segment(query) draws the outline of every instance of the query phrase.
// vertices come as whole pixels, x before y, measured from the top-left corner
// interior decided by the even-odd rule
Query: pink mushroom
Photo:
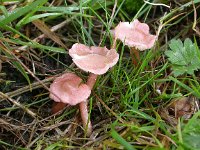
[[[82,81],[82,79],[76,75],[72,73],[66,73],[61,76],[56,78],[53,83],[50,87],[50,92],[52,91],[54,93],[50,93],[50,99],[51,98],[56,102],[60,102],[69,104],[70,105],[75,105],[83,101],[86,101],[87,99],[90,95],[91,91],[89,87],[85,84],[81,83]],[[55,93],[56,95],[52,94]]]
[[[117,62],[119,58],[119,54],[117,53],[115,49],[108,50],[106,47],[94,47],[96,46],[89,47],[85,45],[77,43],[72,46],[72,47],[69,51],[69,55],[73,58],[73,62],[81,69],[87,72],[90,72],[90,74],[88,78],[87,85],[90,87],[91,91],[97,79],[97,75],[101,75],[107,72],[109,68],[113,67]],[[87,101],[86,101],[79,103],[80,109],[87,109]],[[85,118],[83,117],[87,114],[82,114],[82,118]],[[84,120],[83,123],[85,122]]]
[[[130,22],[121,22],[118,24],[114,30],[114,34],[115,38],[120,40],[130,47],[134,47],[138,49],[139,50],[144,51],[142,50],[150,49],[154,45],[156,38],[156,36],[149,33],[149,27],[147,24],[143,23],[142,23],[136,19],[134,21],[129,23]]]
[[[82,83],[82,79],[76,75],[72,73],[66,73],[61,76],[56,78],[50,87],[50,98],[54,100],[56,102],[61,102],[65,104],[74,105],[84,102],[87,100],[91,93],[91,90],[89,86],[85,84]],[[88,113],[87,108],[83,107],[85,106],[79,105],[81,106],[80,109],[81,115],[85,129],[87,124],[88,130],[89,135],[91,133],[92,127],[90,122],[87,122],[88,118]]]
[[[130,47],[132,47],[133,53],[134,53],[136,58],[139,60],[139,53],[136,49],[141,51],[152,48],[156,40],[157,36],[155,35],[151,35],[149,32],[149,27],[147,24],[143,23],[142,23],[136,19],[134,21],[129,23],[130,22],[121,22],[115,27],[114,32],[114,38],[115,38],[114,42],[115,44],[117,39],[118,39],[122,41],[126,45]]]
[[[108,50],[106,47],[94,47],[96,46],[89,47],[85,45],[77,43],[72,46],[72,47],[69,51],[69,55],[73,58],[73,62],[81,69],[87,72],[89,72],[99,75],[106,73],[108,70],[110,68],[116,64],[119,58],[119,56],[115,49]]]

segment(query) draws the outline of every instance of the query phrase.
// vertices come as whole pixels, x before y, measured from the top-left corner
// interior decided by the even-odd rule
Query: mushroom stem
[[[52,108],[52,113],[54,114],[65,108],[67,104],[60,102],[54,102]]]
[[[135,47],[132,47],[130,51],[131,59],[132,59],[132,63],[136,66],[137,66],[140,60],[140,57],[139,52],[136,48],[135,50]]]
[[[83,124],[83,126],[86,131],[86,135],[89,136],[90,136],[92,132],[92,128],[91,121],[89,119],[87,105],[87,101],[85,102],[81,102],[79,105],[81,116]]]
[[[92,131],[92,125],[90,119],[89,121],[88,112],[87,105],[87,101],[85,102],[81,102],[79,105],[81,116],[83,124],[83,128],[84,127],[86,131],[86,135],[89,136],[91,135]],[[88,78],[87,83],[87,84],[92,91],[92,89],[93,87],[96,82],[96,80],[98,76],[99,75],[96,75],[92,73],[91,72]]]
[[[98,76],[98,75],[91,73],[90,74],[88,78],[87,83],[87,84],[92,91],[92,89],[93,87],[96,82],[96,80]]]

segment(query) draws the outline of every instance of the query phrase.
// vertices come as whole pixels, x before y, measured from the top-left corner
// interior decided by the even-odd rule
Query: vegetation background
[[[126,149],[130,150],[141,149],[200,150],[200,122],[199,115],[200,81],[198,69],[200,65],[199,44],[200,0],[154,0],[148,1],[134,0],[83,0],[79,1],[69,0],[0,0],[0,7],[0,149],[33,149],[37,150],[76,149]],[[48,87],[55,77],[69,71],[74,72],[86,80],[88,75],[82,72],[73,65],[71,59],[68,55],[68,50],[75,43],[79,42],[90,46],[97,45],[110,47],[113,41],[111,31],[120,21],[131,21],[136,18],[149,25],[152,34],[158,34],[158,40],[152,49],[140,53],[141,61],[139,65],[135,66],[131,63],[130,51],[129,47],[125,46],[120,42],[118,42],[117,50],[120,55],[120,59],[117,65],[106,74],[99,77],[91,95],[89,103],[90,115],[94,130],[91,137],[86,137],[83,129],[77,107],[68,106],[58,114],[52,114],[51,110],[53,101],[49,97]]]

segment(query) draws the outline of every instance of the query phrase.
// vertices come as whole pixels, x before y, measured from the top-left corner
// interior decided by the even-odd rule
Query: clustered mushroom
[[[50,98],[57,102],[60,102],[71,105],[75,105],[79,103],[79,106],[83,123],[84,128],[88,130],[86,132],[88,136],[89,135],[90,135],[92,131],[92,126],[90,121],[88,121],[87,98],[88,98],[95,83],[98,75],[101,75],[107,72],[109,68],[113,67],[117,62],[119,58],[119,54],[117,53],[115,49],[108,50],[106,47],[94,47],[96,46],[89,47],[85,45],[77,43],[72,46],[72,47],[69,51],[69,55],[71,56],[74,63],[81,69],[87,72],[91,72],[88,78],[87,84],[81,84],[82,80],[82,79],[74,74],[70,73],[67,73],[56,79],[50,87],[50,92],[52,92],[52,94],[50,94]]]
[[[87,129],[85,133],[89,136],[92,131],[92,126],[88,116],[87,103],[87,99],[89,98],[92,89],[95,83],[98,76],[104,74],[112,67],[116,64],[119,58],[119,54],[116,52],[115,45],[117,39],[121,40],[126,45],[133,48],[133,50],[137,49],[142,51],[146,49],[150,49],[153,46],[156,39],[156,36],[150,34],[148,25],[144,23],[140,23],[137,19],[130,23],[126,22],[120,22],[114,30],[114,44],[113,48],[109,50],[105,47],[99,47],[93,46],[89,47],[83,44],[78,43],[74,44],[70,50],[69,49],[69,54],[72,58],[73,62],[82,70],[90,73],[86,84],[82,83],[82,79],[73,73],[66,73],[56,78],[50,87],[50,98],[62,105],[64,104],[75,105],[79,104],[79,106],[84,128]],[[55,112],[60,111],[55,106],[53,109]],[[139,53],[134,53],[137,58],[139,61]]]

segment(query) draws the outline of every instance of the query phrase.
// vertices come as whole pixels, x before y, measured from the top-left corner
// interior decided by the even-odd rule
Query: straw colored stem
[[[117,40],[115,37],[112,45],[111,48],[114,49],[116,48]]]

